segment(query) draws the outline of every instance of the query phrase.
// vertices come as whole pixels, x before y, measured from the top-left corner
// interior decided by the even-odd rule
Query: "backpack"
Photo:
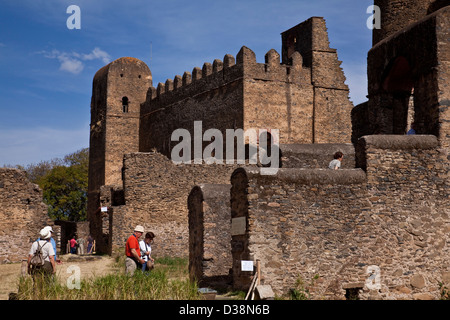
[[[40,246],[39,241],[36,241],[38,246],[37,250],[34,253],[31,259],[31,262],[30,262],[33,267],[41,267],[44,265],[45,261],[42,248],[48,243],[47,241],[44,245]]]

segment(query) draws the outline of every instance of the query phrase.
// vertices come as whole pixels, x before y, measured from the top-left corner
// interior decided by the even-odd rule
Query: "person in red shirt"
[[[138,224],[135,229],[133,234],[128,238],[126,242],[125,249],[126,258],[125,263],[126,273],[132,275],[137,268],[142,268],[142,266],[145,262],[141,257],[139,245],[139,239],[144,232],[144,228]]]
[[[70,253],[72,254],[76,254],[77,248],[76,249],[77,241],[75,240],[75,236],[74,235],[70,241]]]

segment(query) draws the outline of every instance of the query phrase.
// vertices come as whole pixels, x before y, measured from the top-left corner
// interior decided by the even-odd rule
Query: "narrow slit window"
[[[123,113],[128,113],[128,111],[129,101],[127,97],[123,97],[122,99]]]

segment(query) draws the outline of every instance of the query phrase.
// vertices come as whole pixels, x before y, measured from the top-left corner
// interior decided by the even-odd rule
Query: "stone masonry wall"
[[[448,261],[450,256],[449,239],[450,225],[448,163],[445,155],[439,151],[437,138],[432,136],[380,136],[363,136],[358,147],[357,156],[365,154],[364,160],[356,160],[365,170],[358,169],[337,171],[310,169],[281,169],[276,176],[261,176],[256,169],[237,169],[232,176],[231,203],[232,218],[247,216],[246,233],[232,237],[233,271],[234,287],[247,288],[253,273],[240,272],[240,260],[260,260],[263,281],[272,286],[277,294],[287,294],[300,278],[310,291],[313,299],[344,299],[347,289],[357,290],[361,299],[440,299],[439,283],[450,284],[450,268]]]
[[[311,81],[311,69],[303,67],[302,58],[298,52],[294,55],[291,64],[280,64],[280,54],[272,49],[265,56],[265,63],[257,63],[255,53],[244,46],[240,53],[244,58],[237,57],[243,60],[244,89],[243,104],[243,129],[256,128],[279,129],[279,135],[280,143],[312,143],[314,134],[314,90]]]
[[[219,184],[229,183],[229,178],[237,165],[176,165],[166,157],[158,153],[135,153],[124,155],[124,183],[125,205],[112,206],[113,211],[111,220],[112,246],[123,248],[127,238],[133,231],[135,226],[139,224],[144,226],[145,230],[154,232],[156,237],[152,247],[155,256],[166,256],[189,257],[189,239],[188,206],[187,201],[189,194],[194,186],[202,183]]]
[[[370,248],[373,256],[368,262],[379,266],[381,270],[381,289],[375,294],[385,299],[440,299],[439,282],[445,283],[447,287],[450,282],[450,266],[448,262],[450,255],[449,240],[450,236],[449,165],[445,151],[439,148],[438,139],[434,136],[369,136],[361,138],[357,150],[357,154],[364,152],[366,156],[364,166],[366,167],[368,200],[371,206],[370,214],[372,221],[377,223],[370,236],[375,240]],[[369,235],[370,227],[365,230]]]
[[[381,8],[381,28],[379,29],[374,28],[373,35],[373,45],[393,34],[398,31],[431,13],[439,8],[439,3],[443,3],[446,1],[434,0],[375,0],[374,4]]]
[[[257,63],[255,53],[244,45],[235,58],[227,53],[222,61],[217,59],[212,63],[205,63],[201,69],[197,67],[190,72],[158,84],[157,88],[152,87],[148,90],[147,99],[141,106],[140,142],[139,151],[148,152],[154,149],[168,157],[176,142],[171,141],[171,134],[178,128],[188,129],[192,137],[194,121],[202,121],[203,131],[214,128],[220,130],[225,137],[225,129],[245,129],[256,128],[280,130],[280,143],[349,143],[351,138],[350,119],[350,111],[353,106],[348,98],[348,88],[345,84],[345,78],[335,49],[317,50],[313,52],[313,65],[304,66],[302,55],[298,51],[292,54],[289,63],[281,64],[279,54],[273,49],[266,54],[264,63]],[[324,20],[319,18],[320,28],[304,31],[312,33],[317,32],[316,38],[329,44]]]
[[[142,104],[141,113],[140,142],[139,151],[144,152],[149,152],[155,149],[159,152],[169,157],[171,150],[178,142],[171,142],[172,131],[181,128],[187,129],[194,137],[194,121],[202,121],[203,131],[212,128],[222,130],[242,127],[243,116],[242,112],[243,88],[241,66],[235,64],[235,57],[226,54],[223,61],[216,59],[213,64],[205,63],[202,69],[194,68],[192,72],[185,72],[183,76],[176,76],[174,80],[168,79],[165,84],[159,83],[157,88],[150,88],[147,95],[147,101]]]
[[[247,233],[240,235],[234,235],[232,239],[233,269],[234,287],[241,289],[247,289],[252,273],[240,271],[240,260],[260,260],[263,282],[271,285],[277,295],[286,294],[290,288],[294,288],[297,280],[301,277],[306,284],[317,274],[323,275],[336,272],[351,251],[349,244],[346,240],[348,232],[354,228],[355,219],[366,206],[364,185],[366,176],[362,170],[352,169],[333,170],[325,169],[290,169],[280,169],[277,175],[269,176],[261,176],[258,170],[237,169],[232,176],[231,202],[233,219],[247,216]],[[331,285],[331,279],[324,276],[322,286],[327,287]]]
[[[17,169],[0,168],[0,263],[19,262],[27,257],[32,244],[39,236],[40,229],[50,224],[47,214],[47,207],[42,201],[42,192],[37,185],[31,183],[26,177],[25,172]]]
[[[344,154],[344,159],[341,164],[341,168],[350,169],[355,168],[355,152],[353,144],[294,144],[284,145],[280,145],[281,160],[280,165],[283,168],[317,168],[315,169],[324,168],[322,169],[328,168],[329,163],[333,158],[334,155],[338,150]]]
[[[120,185],[122,181],[122,165],[124,153],[139,152],[140,104],[145,101],[147,89],[152,85],[152,76],[147,64],[137,59],[129,57],[122,57],[101,68],[94,77],[91,104],[90,148],[89,159],[89,183],[88,206],[87,211],[91,232],[97,240],[96,244],[99,252],[106,252],[107,242],[102,235],[102,221],[99,216],[94,214],[99,206],[99,196],[101,185]]]
[[[313,95],[314,99],[312,109],[313,126],[312,131],[312,143],[346,143],[350,142],[351,134],[351,129],[349,125],[351,121],[350,116],[353,105],[348,98],[349,92],[348,86],[345,83],[346,78],[342,69],[340,66],[342,62],[338,60],[337,50],[330,47],[327,29],[325,19],[321,17],[312,17],[307,20],[282,33],[282,61],[284,65],[299,59],[294,56],[300,54],[303,66],[310,72],[311,76],[310,82],[314,90]],[[306,103],[302,101],[302,106]]]
[[[406,118],[407,108],[414,108],[414,119],[417,134],[432,134],[438,137],[442,147],[448,149],[450,144],[448,134],[450,127],[450,87],[448,73],[450,60],[449,53],[450,6],[447,6],[393,34],[389,37],[377,43],[368,53],[368,103],[357,107],[361,111],[353,113],[354,123],[359,124],[355,131],[360,136],[366,134],[404,134],[408,130]],[[403,60],[402,71],[395,70],[395,61]],[[409,94],[412,90],[413,103],[408,107]],[[370,130],[364,130],[361,124],[365,125]],[[392,76],[391,82],[385,81]]]

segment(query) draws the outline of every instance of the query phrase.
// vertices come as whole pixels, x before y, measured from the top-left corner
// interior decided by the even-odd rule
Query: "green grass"
[[[183,259],[163,258],[156,261],[155,269],[149,273],[143,273],[137,270],[133,276],[129,276],[124,273],[123,260],[119,257],[116,261],[116,272],[109,275],[81,280],[80,285],[80,289],[69,289],[67,286],[57,279],[49,281],[43,278],[36,278],[34,282],[31,277],[23,277],[19,278],[17,299],[22,300],[131,300],[194,300],[201,299],[196,284],[190,282],[187,276],[187,260]]]

